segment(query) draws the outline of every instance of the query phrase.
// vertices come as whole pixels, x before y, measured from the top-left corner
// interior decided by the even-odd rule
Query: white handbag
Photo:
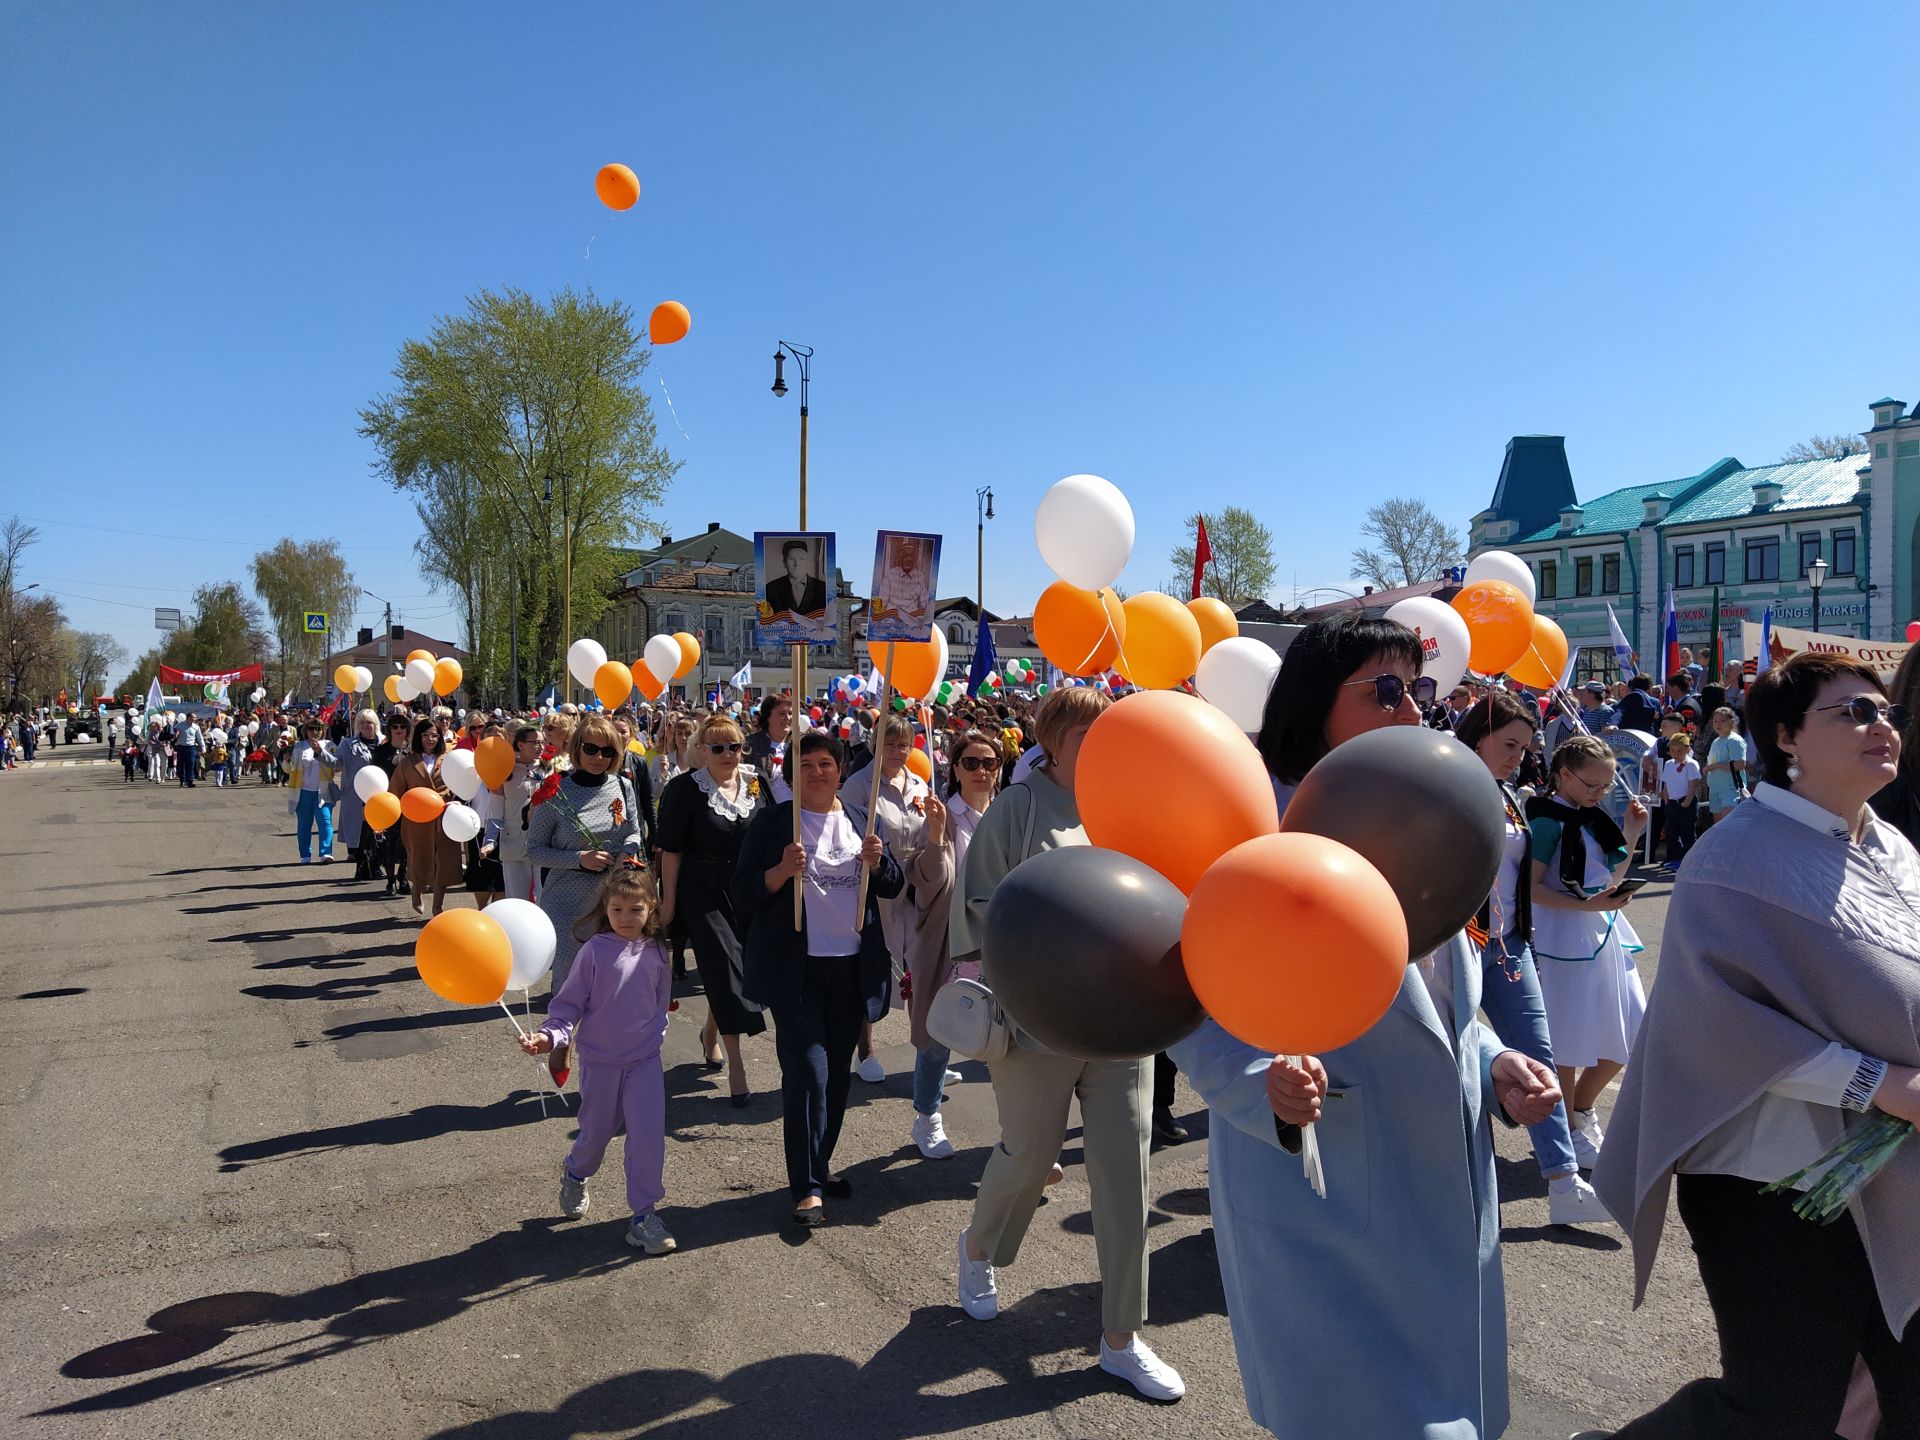
[[[956,978],[939,987],[930,1003],[925,1024],[928,1035],[949,1050],[975,1060],[990,1061],[1006,1056],[1013,1043],[1011,1027],[988,986],[974,979]],[[1021,850],[1022,860],[1030,857],[1038,806],[1031,799]]]

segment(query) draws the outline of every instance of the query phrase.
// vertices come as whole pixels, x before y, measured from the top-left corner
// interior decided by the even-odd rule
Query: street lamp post
[[[776,397],[785,397],[789,388],[784,377],[784,366],[788,357],[792,358],[798,370],[800,382],[799,494],[798,527],[804,531],[808,523],[808,445],[810,362],[814,352],[812,347],[779,341],[774,355],[775,375],[771,390]],[[798,732],[797,719],[802,707],[806,650],[804,646],[796,646],[793,652],[795,736]],[[830,586],[832,577],[824,577]]]
[[[1807,578],[1812,594],[1812,631],[1818,634],[1821,630],[1820,599],[1828,568],[1827,562],[1822,558],[1816,558],[1807,569]]]
[[[979,619],[984,619],[984,522],[994,518],[992,487],[982,487],[976,491],[977,512],[976,597],[980,612]]]

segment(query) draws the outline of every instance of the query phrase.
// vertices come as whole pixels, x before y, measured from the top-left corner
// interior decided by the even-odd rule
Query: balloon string
[[[595,238],[597,238],[597,232],[594,232],[590,237],[586,247],[586,251],[583,259],[590,261],[591,255],[591,246]]]
[[[497,1002],[522,1040],[528,1038],[527,1033],[521,1026],[518,1020],[506,1003],[503,996]]]
[[[1103,623],[1102,633],[1095,641],[1090,649],[1075,668],[1076,673],[1084,671],[1108,636],[1114,634],[1111,613],[1107,608],[1105,600],[1106,589],[1096,592],[1096,598],[1100,600]],[[1123,644],[1120,651],[1123,655]]]
[[[663,378],[656,377],[663,391],[671,415],[683,438],[690,442],[691,438],[688,434],[679,420],[669,391]]]

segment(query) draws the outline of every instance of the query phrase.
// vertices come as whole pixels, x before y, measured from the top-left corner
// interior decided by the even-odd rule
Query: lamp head
[[[1809,579],[1810,587],[1816,591],[1822,589],[1829,566],[1824,559],[1816,559],[1809,567]]]
[[[784,353],[777,350],[774,357],[775,363],[775,378],[771,388],[774,395],[783,397],[789,390],[784,379]]]
[[[995,514],[993,506],[993,494],[990,486],[986,493],[986,506],[985,515],[988,520],[995,518]]]

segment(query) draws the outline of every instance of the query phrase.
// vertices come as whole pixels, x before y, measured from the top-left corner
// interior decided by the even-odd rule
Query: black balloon
[[[995,888],[987,912],[982,948],[984,979],[1016,1026],[1050,1049],[1085,1059],[1137,1059],[1156,1053],[1195,1031],[1205,1015],[1187,981],[1179,945],[1187,897],[1160,873],[1120,852],[1094,847],[1066,847],[1041,853],[1021,863]]]
[[[1412,957],[1430,953],[1464,927],[1486,901],[1498,875],[1505,835],[1505,806],[1500,790],[1478,755],[1448,734],[1405,724],[1368,732],[1337,746],[1310,771],[1296,789],[1282,819],[1280,830],[1315,834],[1337,840],[1363,855],[1383,874],[1400,901],[1407,920]]]

